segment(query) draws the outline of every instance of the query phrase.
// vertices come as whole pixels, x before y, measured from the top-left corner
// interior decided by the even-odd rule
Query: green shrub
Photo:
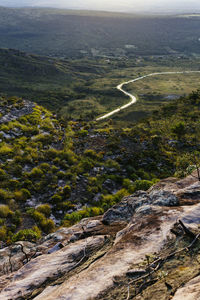
[[[0,155],[4,156],[2,155],[8,155],[13,152],[13,150],[11,146],[7,144],[3,144],[5,145],[0,146]]]
[[[41,164],[40,165],[40,169],[45,172],[49,171],[51,167],[48,163],[43,163]]]
[[[180,139],[186,132],[186,127],[185,122],[181,121],[178,122],[174,125],[173,125],[171,129],[174,134]]]
[[[46,155],[47,159],[51,160],[57,157],[58,157],[59,153],[59,151],[53,148],[51,148],[46,151]]]
[[[65,197],[69,197],[71,193],[71,187],[69,185],[65,185],[63,189],[63,193]]]
[[[139,178],[146,180],[150,180],[151,178],[149,173],[144,171],[143,169],[139,169],[138,171],[137,169],[137,174]]]
[[[8,206],[9,205],[0,205],[0,217],[3,218],[7,218],[8,216],[12,216],[13,213]]]
[[[22,188],[21,191],[26,199],[27,199],[31,198],[31,194],[28,189]]]
[[[6,202],[5,201],[11,198],[11,194],[7,191],[3,189],[0,189],[0,201]]]
[[[15,179],[12,179],[8,181],[8,186],[11,190],[15,190],[15,189],[19,188],[20,184],[20,182],[19,181]]]
[[[6,172],[2,169],[0,167],[0,180],[4,180],[8,177],[7,176]]]
[[[14,234],[12,238],[12,242],[23,241],[27,241],[34,242],[41,237],[38,236],[38,233],[32,229],[24,229],[19,231],[15,234]]]
[[[123,188],[124,189],[122,189],[118,191],[114,194],[115,200],[117,202],[121,201],[123,197],[130,195],[129,194],[127,190]]]
[[[127,190],[123,188],[124,189],[119,190],[116,194],[112,195],[103,195],[101,201],[100,200],[101,206],[105,210],[109,209],[110,207],[121,201],[123,197],[127,196],[129,194]]]
[[[138,175],[137,175],[134,173],[133,172],[130,176],[130,177],[132,180],[133,181],[138,180]]]
[[[14,196],[15,200],[20,202],[24,202],[31,197],[31,195],[29,191],[27,189],[23,188],[23,189],[14,192]]]
[[[57,168],[54,164],[51,168],[51,172],[55,174],[57,173],[59,169],[58,170],[58,166]]]
[[[69,170],[67,170],[65,174],[66,178],[67,179],[71,180],[72,179],[74,175],[77,175],[75,174],[71,174],[73,173]]]
[[[50,201],[52,204],[56,204],[62,202],[62,197],[60,195],[56,194],[52,196],[50,200]]]
[[[37,237],[37,239],[40,239],[42,235],[42,231],[40,230],[38,226],[36,226],[36,225],[32,227],[32,229],[35,233],[36,231]]]
[[[34,211],[31,215],[34,219],[36,222],[37,223],[40,225],[45,219],[45,217],[43,213],[39,212],[36,210],[34,210]]]
[[[60,203],[56,205],[56,209],[60,210],[67,211],[71,209],[75,210],[73,209],[75,209],[75,204],[74,204],[69,201],[64,201],[66,202],[60,202]]]
[[[9,208],[13,211],[16,211],[18,207],[18,205],[14,199],[10,199],[8,203]]]
[[[142,190],[146,191],[147,190],[152,186],[153,182],[148,180],[136,180],[133,185],[134,187],[134,192],[138,190]]]
[[[88,184],[94,186],[92,185],[97,185],[97,178],[95,177],[89,177],[88,180]]]
[[[91,149],[86,149],[84,152],[85,155],[93,159],[99,158],[98,157],[98,156],[96,152],[97,151],[95,151]]]
[[[42,177],[44,173],[43,172],[40,168],[36,167],[34,167],[29,174],[30,177],[33,178],[37,178],[35,179],[40,178]]]
[[[109,159],[107,160],[105,165],[107,166],[105,167],[112,168],[113,168],[117,170],[120,170],[120,166],[118,162],[117,162],[113,160]]]
[[[27,179],[24,179],[23,183],[22,181],[22,187],[26,189],[29,188],[30,190],[33,189],[33,185],[31,180]]]
[[[91,170],[94,166],[94,162],[90,159],[86,157],[87,158],[82,158],[77,168],[77,172],[80,173],[86,172]]]
[[[112,206],[116,204],[116,203],[114,195],[103,195],[101,202],[101,206],[102,206],[104,210],[106,210]]]
[[[89,208],[83,208],[83,209],[76,212],[74,212],[70,214],[66,214],[64,218],[64,222],[65,226],[68,226],[68,224],[72,225],[78,222],[82,219],[85,218],[99,215],[103,213],[105,211],[102,208],[98,207],[91,207]],[[68,222],[65,222],[66,221]]]
[[[18,156],[18,155],[14,157],[14,162],[17,163],[22,163],[23,161],[23,157],[22,156]]]
[[[88,131],[83,129],[81,130],[80,130],[77,132],[78,136],[83,137],[87,136],[88,135]]]
[[[132,185],[133,184],[131,180],[126,178],[126,179],[123,180],[123,187],[127,189],[129,189],[130,185],[131,187]]]
[[[22,223],[21,212],[18,210],[16,210],[12,216],[12,220],[13,224],[17,225],[15,226],[20,226]]]
[[[90,216],[97,216],[103,214],[104,212],[103,208],[97,207],[92,207],[88,209],[90,210]]]
[[[43,205],[39,205],[36,209],[37,211],[43,214],[47,217],[49,217],[51,213],[51,208],[49,204],[41,204]]]
[[[45,233],[49,233],[54,231],[55,229],[55,225],[52,219],[47,219],[43,213],[38,211],[36,208],[36,210],[32,208],[33,209],[28,209],[27,212],[36,222],[38,225]],[[46,213],[48,212],[49,214],[49,210],[48,203],[46,207],[46,205],[41,205],[39,208],[40,209]]]
[[[99,190],[98,186],[92,186],[88,185],[87,188],[88,194],[89,192],[92,196],[93,195],[97,194]]]
[[[53,220],[49,219],[46,219],[42,221],[40,225],[43,231],[47,234],[48,234],[54,231],[55,229],[55,225]]]
[[[7,230],[6,226],[2,226],[1,228],[0,226],[0,241],[5,241],[7,238]]]
[[[9,131],[9,127],[5,124],[1,124],[0,129],[1,131],[8,132]]]
[[[56,174],[59,179],[64,179],[66,177],[66,173],[62,171],[60,171]]]
[[[48,133],[46,134],[42,133],[40,134],[39,134],[33,137],[33,140],[37,142],[41,142],[45,144],[50,143],[50,142],[52,138],[50,134]]]
[[[60,154],[60,158],[63,160],[66,160],[70,166],[71,165],[72,165],[76,163],[77,161],[76,156],[74,152],[72,150],[68,149],[69,150],[66,150]]]

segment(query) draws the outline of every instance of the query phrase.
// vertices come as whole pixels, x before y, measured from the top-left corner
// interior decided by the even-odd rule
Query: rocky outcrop
[[[5,288],[1,294],[1,299],[19,299],[20,296],[26,297],[31,296],[34,289],[39,288],[47,282],[51,282],[61,276],[75,268],[87,257],[94,251],[96,251],[102,247],[107,240],[107,236],[98,236],[94,237],[90,237],[84,240],[81,240],[71,245],[51,254],[52,255],[45,254],[33,259],[17,272],[13,278],[14,285],[13,282]]]
[[[62,299],[70,300],[85,299],[164,299],[198,299],[200,287],[199,272],[199,255],[200,243],[198,238],[200,219],[200,199],[197,195],[200,190],[200,184],[190,175],[187,179],[178,181],[174,179],[169,179],[159,183],[147,192],[141,191],[123,199],[120,203],[107,211],[103,216],[85,219],[70,228],[61,228],[56,232],[45,237],[38,244],[24,243],[22,252],[19,247],[11,256],[10,247],[1,250],[0,258],[5,262],[14,261],[18,262],[12,270],[8,268],[6,274],[2,271],[0,279],[0,299],[4,300],[27,299],[45,300]],[[188,230],[194,232],[191,236],[184,232],[184,228],[179,224],[180,219]],[[194,198],[194,204],[190,203]]]
[[[172,299],[175,300],[183,300],[181,299],[189,300],[200,299],[200,276],[196,277],[190,281],[183,287],[179,289],[178,290],[175,295]]]
[[[23,266],[23,264],[27,262],[31,256],[33,256],[36,252],[36,248],[34,244],[29,242],[21,241],[9,247],[4,248],[0,250],[0,275],[8,274],[9,273],[17,270]]]
[[[178,206],[179,202],[177,197],[172,193],[168,191],[162,190],[154,190],[149,193],[148,192],[140,191],[136,192],[133,196],[125,197],[121,202],[110,209],[104,214],[103,219],[103,223],[106,224],[110,224],[113,222],[117,222],[121,220],[126,221],[130,221],[135,212],[139,211],[144,213],[142,214],[144,214],[148,213],[148,209],[150,204],[154,206]]]
[[[35,104],[32,102],[27,100],[23,100],[22,105],[19,109],[15,108],[16,107],[11,107],[9,112],[6,113],[5,110],[5,106],[1,107],[0,108],[0,112],[2,115],[2,117],[0,119],[0,124],[6,123],[17,119],[25,115],[31,114],[33,111],[34,106],[35,108]]]

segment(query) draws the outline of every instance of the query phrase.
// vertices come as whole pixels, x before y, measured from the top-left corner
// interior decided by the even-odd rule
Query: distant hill
[[[93,49],[114,49],[119,48],[126,51],[126,45],[132,45],[136,46],[130,51],[136,55],[165,54],[174,52],[189,53],[199,53],[200,22],[199,18],[181,18],[178,16],[148,16],[98,12],[85,12],[65,10],[51,9],[22,8],[16,9],[0,7],[0,47],[15,48],[20,50],[44,55],[48,55],[70,57],[79,57],[85,55],[94,55]]]
[[[42,104],[54,111],[58,111],[59,109],[67,104],[69,100],[76,99],[82,95],[80,89],[77,92],[75,91],[77,79],[80,86],[86,82],[89,78],[93,78],[104,72],[104,66],[98,66],[92,62],[88,64],[87,61],[73,61],[61,60],[30,54],[12,49],[0,49],[0,93],[6,94],[10,96],[15,95],[24,97],[30,100],[35,100],[37,103]]]

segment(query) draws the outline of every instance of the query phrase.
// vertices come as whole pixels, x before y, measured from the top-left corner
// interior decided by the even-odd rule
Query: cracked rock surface
[[[200,216],[200,183],[191,176],[178,181],[172,178],[159,182],[147,192],[139,191],[133,195],[126,197],[102,216],[84,219],[79,223],[69,228],[61,228],[56,232],[48,235],[36,244],[21,242],[23,246],[23,252],[18,244],[0,250],[0,260],[2,265],[0,281],[0,299],[4,300],[27,299],[45,300],[62,299],[70,300],[85,299],[150,299],[159,300],[172,299],[176,300],[183,299],[200,299],[200,279],[199,275],[200,245],[198,239],[188,248],[192,241],[180,226],[179,219],[197,236],[199,232]]]

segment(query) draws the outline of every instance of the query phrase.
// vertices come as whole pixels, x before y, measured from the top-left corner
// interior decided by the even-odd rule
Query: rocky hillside
[[[60,226],[68,227],[74,225],[83,218],[96,216],[102,214],[112,206],[118,203],[125,196],[132,194],[138,190],[146,190],[161,179],[171,176],[183,177],[197,166],[200,158],[199,131],[199,125],[200,93],[197,91],[189,96],[180,99],[164,107],[150,118],[144,120],[131,128],[118,128],[112,120],[103,123],[72,121],[65,125],[53,114],[46,109],[29,101],[14,97],[0,97],[0,234],[1,248],[19,240],[34,241],[54,231]]]
[[[97,133],[92,130],[90,124],[75,122],[69,122],[66,127],[48,110],[29,101],[14,97],[0,97],[0,217],[0,235],[1,247],[21,239],[30,241],[37,240],[43,234],[52,233],[59,225],[71,226],[85,217],[95,216],[101,214],[110,207],[121,200],[123,196],[128,195],[128,191],[125,187],[131,184],[132,192],[137,189],[138,181],[135,179],[135,184],[127,178],[128,170],[124,169],[126,160],[122,159],[120,164],[115,160],[119,158],[126,156],[120,152],[116,157],[115,152],[109,154],[106,148],[108,140],[108,135],[104,133]],[[140,180],[144,188],[148,188],[153,182]],[[100,140],[99,149],[93,149],[90,140],[97,145]]]
[[[158,300],[171,299],[175,300],[190,299],[200,299],[199,254],[200,245],[199,238],[200,234],[199,229],[200,219],[199,215],[200,207],[200,182],[193,175],[181,180],[170,178],[161,181],[147,191],[139,191],[132,195],[124,198],[120,203],[111,208],[102,216],[84,219],[79,223],[69,228],[62,228],[35,243],[25,242],[19,242],[0,250],[0,285],[1,289],[0,296],[1,300],[28,299],[46,300],[55,299],[83,299],[151,299]]]
[[[197,91],[162,108],[151,117],[130,128],[120,128],[111,120],[105,123],[71,121],[65,125],[53,114],[44,108],[24,99],[0,96],[0,239],[1,243],[0,258],[0,299],[115,299],[182,299],[182,294],[190,293],[189,299],[198,299],[199,251],[199,216],[200,184],[195,173],[184,179],[171,178],[159,181],[159,179],[174,175],[181,177],[199,167],[200,148],[199,141],[199,126],[200,92]]]

